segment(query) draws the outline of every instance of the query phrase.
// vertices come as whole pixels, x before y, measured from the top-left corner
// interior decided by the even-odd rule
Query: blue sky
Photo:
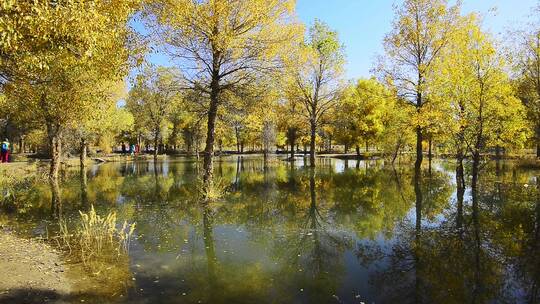
[[[400,4],[401,0],[297,0],[297,15],[305,23],[309,25],[316,18],[320,19],[339,32],[340,39],[345,46],[348,63],[346,76],[350,79],[370,76],[370,72],[376,55],[383,53],[382,44],[383,37],[390,31],[394,13],[393,8],[394,3]],[[484,29],[496,35],[504,34],[508,29],[522,26],[536,4],[539,0],[463,0],[463,13],[478,12],[483,16]],[[153,55],[148,57],[152,63],[167,65],[166,57],[159,55]]]
[[[383,54],[382,41],[384,37],[391,29],[393,17],[393,3],[398,3],[402,1],[386,0],[297,0],[297,14],[304,23],[309,24],[316,18],[320,19],[339,32],[340,38],[346,48],[348,62],[347,67],[347,78],[369,77],[376,54]],[[523,23],[525,18],[530,14],[531,8],[535,6],[538,0],[463,0],[463,13],[476,12],[482,14],[484,28],[494,34],[505,33],[507,29]]]

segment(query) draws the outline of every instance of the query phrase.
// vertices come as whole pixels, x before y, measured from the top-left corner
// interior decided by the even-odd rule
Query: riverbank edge
[[[0,269],[2,269],[2,277],[0,280],[0,303],[65,303],[62,299],[73,293],[73,283],[68,277],[66,273],[66,268],[61,253],[41,240],[37,239],[28,239],[17,236],[14,232],[4,229],[0,229]]]

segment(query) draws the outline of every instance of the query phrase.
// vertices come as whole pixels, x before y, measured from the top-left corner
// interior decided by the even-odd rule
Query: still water
[[[128,275],[116,277],[106,286],[122,286],[112,291],[100,290],[100,302],[139,303],[535,303],[539,301],[540,265],[540,172],[519,167],[511,162],[484,165],[475,201],[469,187],[457,194],[454,164],[440,160],[424,173],[419,190],[415,192],[413,170],[409,166],[387,167],[381,162],[347,161],[335,159],[320,159],[316,172],[304,166],[302,159],[294,163],[275,160],[265,169],[262,158],[229,156],[218,159],[215,165],[215,176],[225,191],[222,199],[204,206],[199,203],[198,165],[193,159],[175,158],[157,163],[149,162],[107,163],[91,167],[85,176],[67,172],[63,178],[59,203],[51,204],[51,190],[44,184],[24,193],[28,206],[9,215],[11,220],[32,235],[52,234],[57,228],[59,218],[77,220],[79,210],[88,210],[93,204],[100,215],[115,210],[121,221],[135,222],[137,226],[127,259],[114,265]],[[88,303],[98,298],[89,293],[80,297]]]

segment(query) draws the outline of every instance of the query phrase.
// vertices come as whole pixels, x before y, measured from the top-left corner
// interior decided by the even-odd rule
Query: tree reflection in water
[[[538,253],[540,237],[540,172],[520,168],[510,163],[487,165],[473,181],[469,176],[470,167],[460,168],[445,162],[434,162],[430,172],[419,172],[404,166],[395,168],[387,167],[381,162],[355,162],[326,159],[314,170],[303,166],[302,162],[272,162],[265,168],[262,157],[224,157],[216,161],[215,176],[228,184],[227,193],[218,201],[202,206],[198,200],[198,163],[193,159],[182,158],[166,162],[130,162],[89,167],[86,174],[67,172],[61,184],[37,185],[20,196],[34,203],[16,214],[16,220],[54,232],[49,216],[77,219],[78,212],[94,204],[99,214],[117,210],[121,221],[137,222],[136,238],[130,252],[130,264],[136,280],[128,298],[132,302],[175,298],[185,293],[186,302],[221,303],[340,303],[397,303],[463,303],[516,302],[537,303],[539,299],[540,260]]]

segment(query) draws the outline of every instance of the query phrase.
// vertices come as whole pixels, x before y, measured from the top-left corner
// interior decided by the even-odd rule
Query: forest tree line
[[[295,150],[309,151],[311,166],[315,166],[316,152],[376,150],[394,161],[403,152],[415,152],[417,169],[421,166],[425,152],[431,156],[433,149],[454,157],[460,163],[469,158],[478,162],[483,154],[534,148],[540,158],[540,20],[530,20],[526,27],[515,29],[501,40],[483,28],[482,17],[475,13],[463,14],[460,5],[443,0],[406,0],[396,8],[391,30],[384,38],[383,51],[375,61],[372,78],[345,80],[346,55],[338,33],[319,19],[307,26],[297,20],[294,0],[129,0],[107,1],[40,0],[36,1],[4,1],[0,6],[0,118],[2,135],[17,144],[19,151],[44,151],[51,160],[50,177],[57,178],[61,158],[66,152],[80,154],[83,164],[88,147],[108,153],[122,144],[135,144],[158,153],[186,152],[204,157],[204,183],[211,183],[214,153],[226,150],[272,152],[279,148],[294,157]],[[170,67],[155,66],[145,61],[149,52],[168,55]],[[540,4],[534,9],[533,18],[540,16]],[[144,25],[145,31],[136,30],[136,25]]]

